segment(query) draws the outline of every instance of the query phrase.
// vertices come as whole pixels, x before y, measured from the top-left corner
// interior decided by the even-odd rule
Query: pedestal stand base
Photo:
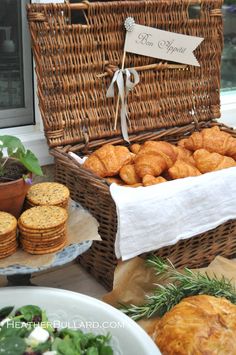
[[[31,283],[31,274],[20,274],[18,275],[11,275],[7,276],[8,284],[7,286],[37,286]]]

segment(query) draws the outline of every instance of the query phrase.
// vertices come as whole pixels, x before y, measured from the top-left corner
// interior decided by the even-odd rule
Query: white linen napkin
[[[196,177],[192,177],[170,181],[156,185],[145,187],[132,188],[124,187],[113,184],[110,187],[110,191],[117,208],[118,226],[117,234],[115,244],[115,252],[117,257],[126,260],[146,252],[177,243],[181,239],[186,239],[207,231],[212,229],[229,220],[236,218],[236,167],[231,168],[209,173]]]
[[[88,157],[86,156],[85,156],[82,158],[81,158],[76,154],[72,152],[69,152],[68,154],[79,163],[82,164],[85,162]]]

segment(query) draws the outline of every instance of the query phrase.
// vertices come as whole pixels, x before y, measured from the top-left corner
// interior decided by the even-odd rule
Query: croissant
[[[141,183],[135,183],[137,184],[133,184],[129,185],[131,184],[123,185],[125,187],[130,187],[134,188],[143,186],[143,184]]]
[[[235,339],[236,329],[236,306],[226,299],[218,297],[203,295],[198,295],[185,298],[162,317],[156,324],[152,337],[163,355],[201,355],[205,354],[212,355],[236,355],[236,343]]]
[[[194,166],[196,165],[196,163],[193,157],[193,153],[189,150],[181,146],[177,146],[176,148],[177,156],[177,160],[181,160],[186,162]]]
[[[236,160],[236,139],[234,138],[228,133],[222,131],[216,126],[213,127],[204,129],[200,132],[196,132],[192,134],[189,138],[181,140],[179,143],[179,145],[193,151],[203,148],[210,152],[214,152],[231,157]]]
[[[136,154],[135,154],[131,152],[131,154],[130,152],[131,158],[130,163],[133,164],[134,164],[136,156]]]
[[[117,183],[115,184],[122,186],[124,185],[124,183],[120,178],[114,177],[108,177],[110,178],[106,178],[106,181],[111,184],[113,183]]]
[[[132,153],[137,154],[139,151],[141,147],[141,145],[139,144],[134,144],[132,145],[131,145],[130,149]]]
[[[120,176],[123,181],[127,184],[131,185],[142,182],[141,181],[141,179],[136,173],[134,165],[131,164],[125,165],[120,169]]]
[[[167,169],[167,165],[165,160],[164,159],[161,155],[147,154],[141,154],[136,157],[135,162],[135,170],[138,176],[142,178],[146,175],[159,176],[163,171]]]
[[[177,160],[176,162],[168,171],[169,174],[172,179],[187,178],[185,177],[197,176],[201,175],[201,173],[197,168],[192,165],[185,162],[181,160]]]
[[[151,175],[155,177],[160,175],[164,171],[173,165],[176,160],[177,156],[176,147],[167,142],[157,141],[159,142],[151,141],[146,141],[141,147],[136,157],[135,162],[135,169],[137,174],[142,178],[146,175]]]
[[[146,154],[161,155],[164,159],[166,162],[167,168],[169,168],[173,165],[177,158],[178,152],[177,154],[176,148],[175,146],[167,142],[161,141],[146,141],[141,147],[137,155],[138,156],[142,154]]]
[[[85,162],[83,166],[88,169],[92,171],[99,176],[102,177],[114,176],[118,174],[122,166],[129,163],[132,158],[130,151],[126,147],[120,146],[114,146],[110,144],[106,144],[92,153]]]
[[[167,181],[166,179],[161,176],[157,177],[155,177],[151,175],[145,175],[143,178],[142,183],[143,181],[143,186],[149,186],[162,183]]]
[[[185,138],[180,140],[178,143],[178,147],[182,147],[182,148],[186,149],[185,146],[185,142],[188,141],[188,140],[191,136],[189,138]]]
[[[236,163],[234,159],[217,153],[211,153],[204,149],[200,149],[194,152],[194,160],[195,158],[197,168],[202,172],[200,173],[205,173],[209,172],[223,169],[231,167],[236,166]]]

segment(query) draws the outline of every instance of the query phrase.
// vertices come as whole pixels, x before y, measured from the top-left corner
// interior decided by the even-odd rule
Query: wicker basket
[[[218,124],[213,120],[220,117],[220,66],[223,40],[222,25],[221,0],[142,0],[138,1],[125,1],[85,3],[80,4],[28,5],[28,16],[37,75],[39,103],[44,123],[45,134],[56,164],[56,180],[69,186],[72,198],[90,210],[100,223],[100,232],[103,242],[94,242],[90,250],[80,257],[80,262],[98,279],[108,288],[112,287],[114,269],[117,263],[114,251],[114,244],[117,227],[116,209],[110,194],[108,183],[85,169],[68,155],[69,151],[87,154],[105,143],[124,143],[121,137],[120,126],[114,131],[114,121],[117,98],[106,98],[106,92],[114,72],[121,64],[125,34],[123,24],[126,17],[133,16],[137,23],[169,31],[202,37],[205,39],[195,52],[201,66],[197,67],[162,62],[152,58],[130,54],[126,56],[125,67],[135,67],[140,73],[140,83],[129,96],[128,104],[130,115],[129,137],[131,142],[142,142],[148,139],[164,139],[171,142],[175,142],[196,130]],[[231,258],[236,252],[236,221],[230,221],[215,229],[187,240],[180,241],[174,246],[166,247],[156,251],[158,255],[170,258],[176,266],[200,267],[208,263],[218,254]],[[188,11],[190,4],[201,4],[201,14],[199,19],[189,19]],[[72,24],[71,19],[83,11],[85,24]],[[222,129],[236,136],[236,132],[221,124]]]

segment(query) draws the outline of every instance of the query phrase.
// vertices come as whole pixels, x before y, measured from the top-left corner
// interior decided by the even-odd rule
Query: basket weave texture
[[[124,21],[129,16],[134,17],[136,23],[182,34],[203,37],[205,41],[194,51],[201,67],[190,66],[172,63],[164,63],[154,58],[126,53],[125,67],[137,67],[140,77],[140,83],[128,96],[129,118],[129,134],[188,124],[192,122],[194,108],[194,119],[200,122],[220,117],[219,85],[222,44],[222,15],[220,9],[223,0],[201,0],[201,19],[189,19],[190,0],[141,0],[139,1],[92,2],[86,11],[87,25],[71,24],[72,11],[70,5],[30,5],[28,14],[38,81],[38,89],[39,101],[49,146],[54,147],[73,143],[84,142],[86,136],[91,140],[120,136],[120,128],[114,131],[114,121],[117,98],[106,98],[106,92],[115,70],[121,66],[125,38]]]
[[[201,67],[188,66],[175,63],[165,63],[157,59],[126,53],[125,68],[135,67],[140,76],[140,82],[130,94],[128,99],[129,117],[129,133],[131,142],[142,142],[146,140],[164,139],[173,143],[196,130],[216,124],[212,119],[220,117],[220,68],[223,43],[221,6],[223,0],[198,0],[202,10],[199,19],[189,19],[189,6],[197,2],[190,0],[142,0],[132,1],[98,2],[74,6],[67,4],[40,5],[34,4],[28,6],[28,18],[37,73],[39,103],[47,139],[56,163],[56,180],[67,185],[70,190],[72,198],[90,210],[99,222],[103,242],[94,242],[89,251],[80,257],[80,262],[108,288],[112,288],[114,269],[117,263],[114,253],[114,244],[117,227],[116,209],[106,182],[82,167],[69,156],[67,152],[87,153],[108,142],[116,144],[123,143],[119,125],[114,131],[114,121],[117,98],[106,98],[106,92],[114,73],[121,65],[125,38],[124,21],[128,16],[134,16],[136,23],[178,33],[202,37],[205,39],[195,52]],[[214,230],[156,251],[158,255],[170,258],[176,266],[199,267],[211,261],[218,254],[232,257],[236,249],[236,221],[229,221]],[[85,24],[73,24],[72,20],[83,6]],[[221,126],[224,130],[236,135],[231,129]]]

